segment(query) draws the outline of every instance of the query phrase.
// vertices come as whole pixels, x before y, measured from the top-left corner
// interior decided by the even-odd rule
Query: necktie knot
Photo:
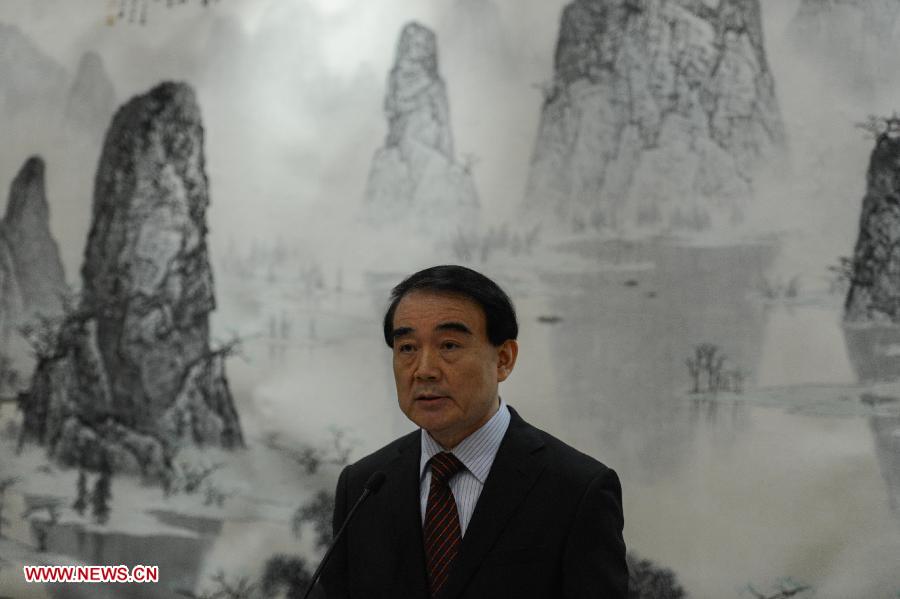
[[[458,472],[464,468],[463,464],[454,454],[447,452],[440,452],[432,457],[429,462],[431,467],[432,479],[441,484],[447,484],[450,479]]]

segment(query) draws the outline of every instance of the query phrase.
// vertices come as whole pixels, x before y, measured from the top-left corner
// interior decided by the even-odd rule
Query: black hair
[[[488,339],[496,348],[509,339],[516,339],[518,334],[518,326],[514,308],[508,295],[493,281],[484,275],[466,267],[455,265],[442,265],[428,268],[412,274],[391,290],[390,304],[385,314],[383,324],[385,342],[389,347],[393,347],[393,319],[396,308],[402,298],[413,291],[428,291],[462,296],[475,302],[484,311],[486,322],[486,331]]]

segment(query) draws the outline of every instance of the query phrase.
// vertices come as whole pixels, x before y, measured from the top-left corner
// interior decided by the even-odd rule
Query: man
[[[503,599],[621,599],[628,595],[620,483],[614,471],[529,424],[500,398],[497,386],[511,374],[518,354],[516,317],[510,299],[493,281],[470,269],[459,266],[438,266],[415,273],[395,287],[384,320],[384,339],[393,352],[393,367],[400,410],[420,428],[342,470],[337,487],[333,525],[336,533],[372,474],[380,471],[386,475],[382,487],[359,507],[327,566],[323,580],[328,599]]]

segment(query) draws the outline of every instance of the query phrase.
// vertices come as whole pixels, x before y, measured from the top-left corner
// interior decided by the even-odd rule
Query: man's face
[[[397,305],[393,318],[393,367],[400,408],[409,419],[429,432],[433,438],[446,448],[452,448],[486,422],[498,409],[498,383],[506,379],[512,370],[518,352],[515,340],[507,340],[499,347],[493,346],[487,338],[485,315],[480,306],[466,297],[423,291],[414,291],[404,296]]]

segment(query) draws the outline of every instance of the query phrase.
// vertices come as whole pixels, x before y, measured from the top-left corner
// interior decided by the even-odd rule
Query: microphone
[[[359,498],[351,508],[316,570],[308,587],[302,599],[308,599],[310,593],[315,586],[317,581],[320,576],[323,569],[337,544],[339,539],[354,515],[358,507],[370,496],[375,494],[382,486],[386,478],[386,474],[381,471],[375,471],[368,479],[364,485],[364,489]]]

